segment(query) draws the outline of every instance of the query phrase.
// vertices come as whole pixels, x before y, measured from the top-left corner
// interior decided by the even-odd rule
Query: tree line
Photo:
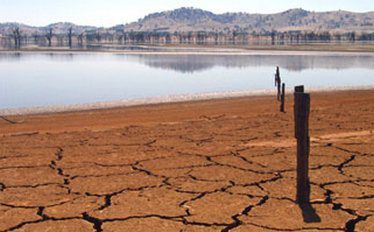
[[[319,32],[289,31],[285,32],[271,31],[264,31],[260,33],[254,32],[251,33],[239,31],[227,32],[208,32],[202,31],[192,32],[175,32],[173,33],[161,31],[132,31],[128,32],[122,31],[106,31],[94,30],[76,34],[71,26],[65,33],[56,34],[51,27],[43,34],[23,35],[19,28],[14,28],[13,34],[1,37],[1,45],[21,49],[21,44],[26,45],[32,44],[42,46],[52,47],[53,46],[62,47],[66,46],[70,48],[104,44],[116,44],[120,45],[135,44],[193,44],[202,45],[206,44],[219,45],[240,45],[255,44],[274,45],[297,44],[319,42],[339,42],[374,41],[374,33],[365,33],[347,32],[343,33]]]

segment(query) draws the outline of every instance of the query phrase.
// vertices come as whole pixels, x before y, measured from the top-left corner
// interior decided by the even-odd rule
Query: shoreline
[[[102,111],[114,109],[122,109],[134,107],[142,107],[173,104],[179,104],[211,101],[218,100],[224,100],[246,98],[276,96],[276,89],[267,90],[249,91],[242,91],[220,92],[213,93],[191,94],[177,95],[158,97],[154,97],[135,99],[119,100],[104,102],[98,102],[81,104],[65,105],[57,105],[37,107],[28,107],[4,109],[0,109],[0,116],[21,116],[44,115],[48,115],[70,113],[75,113],[95,111]],[[307,88],[305,92],[314,93],[324,93],[351,92],[371,91],[374,90],[374,86],[370,86],[348,87],[337,87],[318,88]],[[287,95],[293,92],[293,88],[286,88]]]
[[[17,53],[27,53],[31,52],[49,53],[53,52],[58,53],[92,53],[90,52],[99,53],[122,54],[226,54],[241,55],[239,54],[247,55],[260,53],[261,54],[272,54],[277,53],[294,54],[292,53],[303,54],[313,52],[317,54],[369,54],[374,53],[374,43],[372,44],[316,44],[294,45],[274,46],[268,45],[230,46],[188,45],[185,46],[181,45],[146,45],[140,44],[130,45],[127,47],[123,45],[122,46],[110,45],[106,48],[104,43],[102,48],[92,49],[82,48],[56,47],[37,47],[33,46],[21,48],[21,50],[5,49],[7,48],[0,49],[0,53],[14,52]]]
[[[374,51],[309,51],[287,50],[246,50],[232,51],[234,50],[226,51],[222,50],[210,51],[148,51],[129,51],[107,50],[99,50],[95,51],[91,50],[38,50],[32,51],[22,50],[18,51],[6,50],[0,50],[0,54],[71,54],[76,55],[91,54],[114,55],[210,55],[233,56],[245,56],[258,55],[289,56],[289,55],[302,56],[357,56],[357,55],[374,56]]]

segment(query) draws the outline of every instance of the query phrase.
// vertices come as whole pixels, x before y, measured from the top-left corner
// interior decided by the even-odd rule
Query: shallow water
[[[234,91],[258,91],[274,89],[274,76],[275,66],[279,65],[281,69],[281,77],[288,87],[300,84],[304,84],[307,88],[332,88],[369,86],[374,88],[374,54],[366,54],[296,55],[268,55],[264,54],[250,55],[128,55],[93,53],[70,54],[26,53],[19,54],[9,53],[1,53],[0,58],[0,109],[10,109],[28,107],[42,107],[63,105],[84,104],[146,98],[175,96],[187,94],[221,93]]]

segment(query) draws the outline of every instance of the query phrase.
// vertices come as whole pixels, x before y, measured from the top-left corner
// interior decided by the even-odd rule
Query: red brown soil
[[[295,203],[295,140],[293,136],[293,121],[292,96],[287,96],[287,114],[280,113],[278,103],[272,96],[253,97],[156,105],[81,112],[8,117],[13,123],[0,119],[0,231],[301,231],[374,231],[374,90],[322,93],[313,93],[310,125],[312,138],[310,164],[311,192],[311,207],[303,210]]]

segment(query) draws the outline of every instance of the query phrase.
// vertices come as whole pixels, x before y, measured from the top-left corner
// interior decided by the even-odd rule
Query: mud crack
[[[93,224],[93,229],[94,227],[95,232],[102,232],[102,226],[103,222],[100,220],[96,218],[91,216],[86,212],[82,214],[83,219]]]
[[[230,224],[223,229],[222,228],[222,232],[227,232],[233,229],[238,227],[244,223],[239,219],[239,217],[244,215],[248,215],[253,208],[256,207],[260,206],[266,203],[269,198],[268,194],[267,196],[266,194],[258,203],[254,205],[250,205],[245,208],[244,208],[242,212],[233,216],[232,215],[233,223]]]

